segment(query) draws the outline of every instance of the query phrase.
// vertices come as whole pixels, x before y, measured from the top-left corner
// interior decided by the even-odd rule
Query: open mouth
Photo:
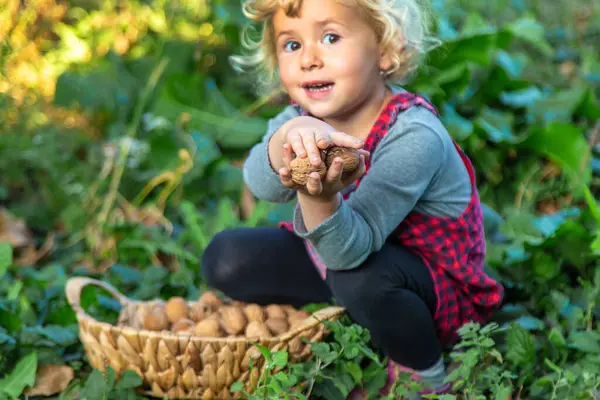
[[[303,84],[304,89],[309,91],[310,92],[323,92],[331,90],[333,88],[334,84],[333,82],[311,82],[304,85]]]

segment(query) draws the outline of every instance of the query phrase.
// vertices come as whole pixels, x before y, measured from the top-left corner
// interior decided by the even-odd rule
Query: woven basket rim
[[[336,318],[345,312],[344,307],[334,306],[328,306],[314,312],[308,317],[293,328],[277,336],[252,338],[244,337],[215,337],[201,336],[182,332],[176,333],[167,330],[155,331],[142,328],[138,329],[128,326],[118,326],[98,320],[86,313],[80,303],[80,297],[82,289],[89,285],[97,286],[106,290],[120,302],[121,306],[155,303],[153,304],[165,304],[165,300],[159,299],[144,301],[131,299],[121,293],[112,285],[104,281],[86,277],[74,277],[67,280],[65,290],[68,302],[74,311],[79,324],[85,323],[113,333],[126,333],[156,337],[172,340],[179,340],[183,338],[194,342],[215,343],[271,343],[287,342],[302,332],[313,328],[324,321]],[[189,305],[194,302],[186,300]]]

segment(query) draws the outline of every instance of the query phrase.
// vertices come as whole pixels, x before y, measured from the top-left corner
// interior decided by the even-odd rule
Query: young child
[[[210,286],[237,300],[260,303],[286,303],[299,307],[308,303],[337,301],[353,320],[370,330],[373,343],[391,360],[388,369],[391,384],[400,369],[408,369],[439,393],[449,390],[441,351],[456,342],[458,328],[468,321],[486,322],[503,297],[503,288],[483,272],[485,245],[481,209],[472,164],[440,122],[436,109],[427,100],[392,84],[406,79],[427,50],[427,18],[415,0],[249,0],[244,3],[244,11],[251,20],[265,24],[262,38],[251,56],[233,58],[239,66],[260,69],[264,90],[281,84],[293,102],[270,122],[264,139],[252,148],[243,169],[245,183],[259,199],[275,202],[297,201],[293,220],[276,227],[239,228],[218,233],[203,254],[202,271]],[[305,187],[292,183],[289,167],[294,156],[307,157],[317,166],[319,151],[333,145],[357,148],[361,153],[361,164],[355,172],[344,175],[338,158],[322,180],[317,173],[312,173]]]

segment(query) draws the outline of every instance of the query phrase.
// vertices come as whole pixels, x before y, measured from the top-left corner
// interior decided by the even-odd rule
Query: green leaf
[[[496,35],[492,33],[486,33],[469,36],[459,38],[459,39],[446,41],[443,46],[437,48],[431,52],[431,65],[440,68],[450,68],[455,65],[460,63],[471,62],[481,65],[489,65],[493,58],[495,47]]]
[[[536,120],[541,123],[561,122],[565,124],[570,123],[575,112],[587,101],[589,92],[587,88],[581,88],[577,87],[572,89],[559,91],[547,94],[538,99],[528,107],[529,111]]]
[[[544,361],[545,364],[554,371],[554,372],[559,373],[562,371],[560,367],[550,360],[546,358]]]
[[[265,346],[258,344],[254,344],[259,350],[268,363],[272,361],[272,354],[270,350]]]
[[[143,382],[142,378],[134,371],[130,370],[125,370],[122,374],[118,382],[115,387],[117,390],[121,390],[130,389],[136,388],[142,384]]]
[[[88,376],[84,386],[80,395],[82,399],[91,400],[103,400],[105,396],[105,392],[108,392],[108,388],[106,386],[105,380],[102,372],[96,369],[93,369],[92,373]]]
[[[0,242],[0,279],[2,279],[6,273],[7,269],[12,265],[13,261],[13,253],[12,244],[4,242]]]
[[[241,392],[244,388],[244,384],[240,381],[236,381],[238,382],[234,382],[230,387],[230,392]]]
[[[513,128],[514,118],[513,114],[492,109],[488,107],[484,107],[481,112],[480,116],[475,120],[478,127],[487,133],[487,138],[493,142],[498,143],[506,142],[507,143],[516,143],[520,140],[513,135]]]
[[[352,362],[346,362],[344,365],[346,370],[348,371],[353,378],[355,382],[360,383],[362,379],[363,373],[362,375],[362,370],[359,364]]]
[[[569,342],[570,346],[576,348],[581,351],[587,353],[600,354],[600,333],[592,331],[573,331],[569,336]]]
[[[455,111],[454,106],[448,103],[444,103],[442,107],[442,117],[445,125],[449,132],[455,140],[460,141],[464,140],[472,134],[473,130],[473,123],[469,119],[465,118]]]
[[[543,252],[535,252],[532,257],[533,266],[533,270],[537,278],[547,281],[551,279],[556,277],[560,273],[561,267],[560,263],[556,260],[550,254]]]
[[[550,57],[553,53],[553,49],[549,42],[545,38],[544,26],[533,18],[525,17],[506,25],[505,29],[515,37],[520,39],[528,43],[536,48],[546,56]]]
[[[579,128],[574,125],[556,122],[550,124],[544,129],[537,129],[532,132],[528,139],[521,143],[521,146],[527,148],[551,159],[567,171],[571,173],[572,177],[579,176],[581,184],[588,184],[591,178],[591,169],[589,165],[585,165],[582,173],[579,172],[581,167],[581,156],[587,152],[588,145],[583,134]]]
[[[518,324],[511,324],[511,328],[507,334],[507,339],[508,353],[506,354],[506,358],[516,364],[522,366],[535,365],[536,355],[535,343],[531,334]]]
[[[275,364],[278,368],[282,368],[286,366],[288,362],[288,353],[285,351],[278,351],[273,354],[273,360]]]
[[[500,99],[502,103],[513,107],[526,107],[530,106],[543,96],[541,92],[536,86],[532,86],[527,88],[519,90],[508,92],[502,92]]]
[[[76,105],[93,112],[101,111],[113,114],[120,112],[126,114],[128,110],[132,108],[138,84],[137,80],[130,74],[124,66],[121,58],[112,53],[108,53],[106,57],[90,68],[85,71],[68,71],[60,75],[56,83],[55,100],[56,105],[68,107]]]
[[[62,347],[66,347],[78,342],[78,338],[76,332],[76,326],[68,327],[64,327],[56,325],[49,325],[45,326],[24,327],[21,332],[21,340],[23,344],[28,344],[32,345],[53,347],[57,346]]]
[[[599,228],[596,232],[594,241],[593,241],[591,245],[591,249],[596,255],[600,255],[600,230]]]
[[[14,399],[19,398],[26,387],[34,387],[37,368],[37,355],[34,351],[20,359],[10,374],[0,381],[0,393],[4,393]]]
[[[495,400],[506,400],[510,398],[512,393],[512,388],[508,386],[502,385],[500,385],[496,392]]]
[[[553,327],[548,336],[549,341],[555,345],[561,347],[566,347],[567,343],[565,338],[562,333],[557,327]]]
[[[465,21],[462,27],[460,32],[461,36],[467,36],[479,34],[484,33],[491,33],[495,32],[495,28],[491,26],[489,22],[480,14],[476,12],[470,12],[467,16]]]
[[[522,73],[526,66],[528,62],[527,56],[523,54],[519,54],[509,53],[503,50],[499,50],[496,55],[496,63],[512,78],[518,78]]]
[[[186,105],[177,101],[167,89],[160,93],[152,111],[154,114],[163,116],[171,120],[178,120],[180,115],[184,113],[189,114],[190,118],[189,126],[193,130],[206,133],[216,141],[217,143],[225,148],[234,149],[247,149],[259,141],[265,133],[267,128],[267,121],[258,117],[249,117],[239,113],[223,115],[213,112],[205,111],[198,108]]]

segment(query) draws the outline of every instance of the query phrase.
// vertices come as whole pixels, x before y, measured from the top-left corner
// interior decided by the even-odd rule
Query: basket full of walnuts
[[[90,278],[76,277],[68,280],[65,290],[69,303],[76,313],[79,326],[79,336],[91,365],[102,372],[110,365],[118,375],[126,370],[133,370],[143,378],[142,393],[156,397],[178,399],[188,398],[199,399],[231,399],[237,397],[228,390],[233,383],[241,381],[249,393],[256,383],[264,364],[264,359],[255,344],[260,344],[274,351],[287,350],[291,361],[305,361],[311,357],[309,342],[321,341],[327,331],[322,321],[338,319],[345,311],[340,307],[330,306],[311,314],[288,305],[271,304],[264,306],[223,299],[210,292],[206,292],[196,301],[187,301],[179,297],[174,297],[167,300],[138,301],[127,298],[108,283]],[[88,285],[94,285],[106,290],[121,303],[122,308],[116,325],[98,321],[84,311],[80,303],[81,290]]]

